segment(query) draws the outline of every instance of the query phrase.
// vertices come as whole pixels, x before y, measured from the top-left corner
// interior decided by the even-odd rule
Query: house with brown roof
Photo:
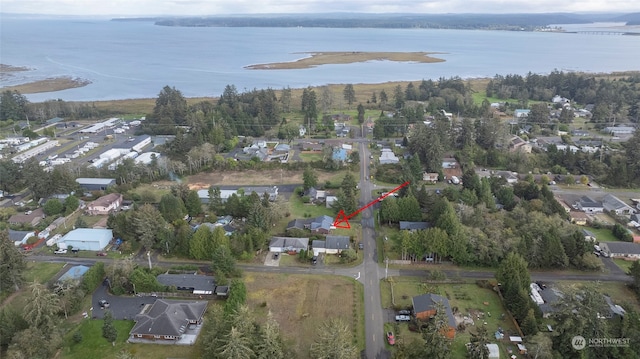
[[[413,308],[415,315],[418,320],[427,321],[434,317],[436,314],[437,309],[439,305],[444,309],[448,324],[447,328],[443,333],[447,338],[452,339],[455,337],[456,328],[456,324],[451,307],[447,298],[439,295],[429,293],[418,296],[412,298]]]
[[[33,226],[37,225],[41,220],[45,218],[44,212],[42,208],[38,208],[34,210],[16,214],[10,217],[8,221],[11,224],[18,225],[25,224]]]
[[[569,214],[571,222],[572,223],[583,226],[586,225],[589,220],[589,218],[587,214],[583,212],[577,211],[570,211]]]
[[[176,301],[170,300],[158,299],[151,305],[146,305],[142,310],[135,318],[136,323],[129,333],[129,342],[135,342],[158,341],[165,343],[179,343],[183,340],[185,336],[193,336],[188,343],[180,343],[183,344],[193,344],[199,331],[194,329],[201,325],[207,305],[207,301]]]
[[[88,204],[86,212],[90,215],[106,215],[117,210],[121,206],[123,199],[122,194],[116,193],[112,193],[101,197],[93,201]]]
[[[530,143],[522,139],[522,138],[518,136],[514,136],[510,139],[509,144],[509,150],[512,152],[516,152],[518,151],[526,153],[531,153],[532,149],[532,147]]]

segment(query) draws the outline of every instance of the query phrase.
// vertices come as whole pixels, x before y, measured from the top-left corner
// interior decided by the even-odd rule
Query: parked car
[[[279,257],[279,253],[275,252],[277,253],[274,253],[272,258],[275,260],[277,260]]]
[[[109,308],[110,305],[109,302],[104,299],[102,299],[98,302],[100,306],[100,307],[104,309],[107,308]]]
[[[313,256],[312,259],[312,264],[315,264],[313,265],[317,264],[318,257],[317,256]]]
[[[67,253],[67,249],[59,249],[55,251],[54,250],[54,254],[65,254]]]
[[[387,340],[390,346],[395,344],[395,338],[393,333],[392,332],[388,332],[386,333],[387,337]]]
[[[396,315],[395,320],[401,322],[407,322],[411,320],[410,316],[408,315]]]
[[[398,315],[410,315],[411,313],[411,311],[409,310],[399,310],[398,313]]]
[[[359,245],[359,249],[362,250],[364,249],[364,243],[360,242]]]

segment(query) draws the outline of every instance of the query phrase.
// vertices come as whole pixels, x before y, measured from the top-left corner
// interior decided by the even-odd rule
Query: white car
[[[55,251],[54,250],[54,254],[65,254],[67,253],[67,249],[59,249]]]

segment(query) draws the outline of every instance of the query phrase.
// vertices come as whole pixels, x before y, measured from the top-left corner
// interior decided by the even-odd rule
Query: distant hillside
[[[626,22],[627,25],[640,25],[640,13],[629,13],[631,14],[627,14],[617,17],[614,18],[610,21],[619,22]]]
[[[341,28],[430,28],[527,30],[551,24],[566,24],[587,23],[591,21],[578,15],[557,13],[559,14],[444,14],[428,15],[402,14],[384,15],[350,14],[328,15],[324,14],[298,15],[246,16],[183,18],[167,18],[154,22],[158,25],[165,26],[211,27],[318,27]]]

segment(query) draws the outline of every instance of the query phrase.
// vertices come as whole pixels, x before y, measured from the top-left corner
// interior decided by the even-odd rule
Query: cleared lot
[[[309,358],[309,347],[316,337],[317,330],[321,323],[329,318],[340,317],[349,323],[352,328],[357,328],[354,332],[358,341],[360,349],[364,347],[364,328],[361,320],[363,307],[362,298],[362,290],[356,282],[350,279],[336,276],[275,274],[271,273],[246,273],[245,280],[248,294],[247,303],[258,312],[263,321],[269,311],[278,322],[285,339],[295,343],[295,358]]]

